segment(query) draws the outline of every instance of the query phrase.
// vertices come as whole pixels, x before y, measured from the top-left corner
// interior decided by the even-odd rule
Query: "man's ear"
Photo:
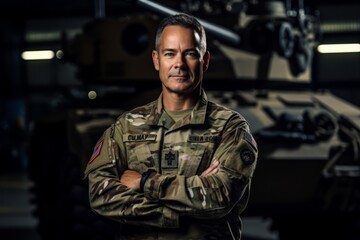
[[[159,70],[159,59],[158,52],[155,50],[153,50],[152,53],[152,58],[154,67],[158,72]]]
[[[203,57],[203,70],[204,72],[207,71],[209,65],[210,59],[210,52],[208,51],[206,51]]]

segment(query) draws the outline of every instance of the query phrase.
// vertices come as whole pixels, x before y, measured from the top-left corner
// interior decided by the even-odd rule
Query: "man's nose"
[[[175,61],[176,59],[175,66],[177,68],[184,68],[186,66],[184,56],[183,56],[180,54],[177,55]]]

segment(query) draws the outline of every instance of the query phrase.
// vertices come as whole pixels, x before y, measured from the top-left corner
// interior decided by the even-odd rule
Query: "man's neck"
[[[164,92],[163,90],[163,105],[166,110],[174,111],[175,110],[182,110],[189,109],[193,108],[196,104],[199,98],[200,94],[198,91],[195,91],[190,94],[186,95],[181,95],[176,93],[170,92],[165,90]]]

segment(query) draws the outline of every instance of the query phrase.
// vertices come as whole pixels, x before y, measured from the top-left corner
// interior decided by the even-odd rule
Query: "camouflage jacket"
[[[239,113],[207,100],[206,94],[203,90],[200,99],[190,114],[176,122],[164,111],[162,103],[162,95],[155,101],[122,114],[113,125],[106,130],[95,146],[93,155],[90,159],[84,174],[89,179],[89,198],[92,209],[101,215],[106,216],[120,222],[136,226],[136,233],[124,230],[124,234],[145,236],[152,235],[151,239],[205,239],[205,235],[221,239],[240,239],[241,227],[241,221],[239,215],[245,208],[249,197],[251,179],[256,165],[258,152],[256,143],[249,130],[249,125]],[[120,183],[119,178],[125,169],[137,170],[140,174],[150,169],[156,170],[145,183],[143,192],[138,192],[130,189]],[[213,160],[220,160],[220,171],[216,174],[208,176],[200,176]]]

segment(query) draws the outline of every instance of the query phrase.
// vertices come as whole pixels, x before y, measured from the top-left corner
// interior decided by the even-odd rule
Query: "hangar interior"
[[[112,224],[99,220],[85,209],[81,172],[100,132],[122,112],[154,99],[159,94],[160,84],[151,63],[151,54],[156,26],[160,19],[174,11],[190,13],[203,21],[208,35],[208,46],[212,57],[209,71],[205,74],[204,87],[210,98],[241,112],[253,123],[253,130],[263,153],[254,180],[253,195],[244,214],[244,240],[283,240],[304,239],[303,234],[325,239],[360,239],[360,181],[360,2],[353,0],[276,1],[254,0],[152,0],[87,0],[69,1],[15,0],[0,2],[0,166],[0,236],[15,239],[94,239],[112,239],[111,230],[105,234],[95,230]],[[96,223],[88,223],[83,219],[90,219]]]

